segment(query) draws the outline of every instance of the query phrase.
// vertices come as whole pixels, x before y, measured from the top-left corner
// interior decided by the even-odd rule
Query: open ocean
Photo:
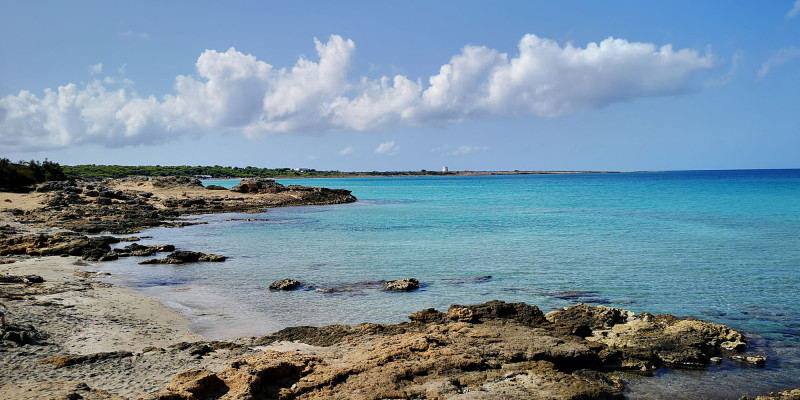
[[[194,319],[197,332],[214,339],[263,335],[288,326],[403,322],[410,313],[432,306],[445,312],[450,304],[475,304],[497,299],[538,305],[545,312],[580,302],[618,307],[634,311],[690,316],[718,322],[745,332],[752,339],[750,352],[768,356],[766,368],[734,367],[728,362],[700,371],[659,371],[653,379],[626,375],[629,398],[736,398],[800,385],[800,170],[745,170],[737,171],[691,171],[647,173],[278,180],[282,183],[350,189],[359,200],[355,204],[271,209],[262,214],[218,214],[191,218],[209,223],[181,228],[153,228],[140,234],[153,236],[140,244],[170,243],[180,248],[230,256],[228,262],[169,266],[138,265],[136,258],[95,265],[96,270],[114,273],[113,281],[159,299]],[[385,293],[375,282],[415,276],[423,284],[419,292]],[[284,278],[294,278],[310,286],[303,290],[282,293],[266,290],[269,283]],[[206,181],[231,187],[239,181]]]

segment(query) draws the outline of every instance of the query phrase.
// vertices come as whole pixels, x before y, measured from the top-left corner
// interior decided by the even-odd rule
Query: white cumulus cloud
[[[770,72],[772,68],[786,63],[796,58],[800,57],[800,48],[796,47],[781,48],[777,51],[768,59],[763,63],[757,74],[757,79],[760,80],[765,78]]]
[[[196,74],[176,76],[173,92],[158,96],[139,97],[130,81],[105,78],[83,85],[67,84],[38,95],[26,90],[0,98],[0,145],[13,150],[37,150],[90,142],[111,146],[160,143],[188,133],[199,134],[235,130],[251,137],[283,132],[322,132],[332,130],[371,131],[488,117],[554,117],[644,97],[669,95],[701,88],[693,78],[714,68],[714,56],[689,49],[682,49],[610,38],[580,47],[530,35],[523,36],[518,45],[518,54],[512,55],[482,46],[466,46],[428,79],[412,78],[401,75],[351,79],[347,75],[356,49],[353,41],[334,35],[325,42],[315,39],[316,59],[301,58],[291,67],[278,68],[232,47],[226,51],[206,50],[196,59]],[[102,64],[97,64],[90,69],[102,73]]]
[[[396,141],[390,141],[382,143],[373,151],[377,154],[396,155],[401,147],[394,142]]]

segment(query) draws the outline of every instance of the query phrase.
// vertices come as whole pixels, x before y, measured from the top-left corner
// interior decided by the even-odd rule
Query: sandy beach
[[[46,381],[84,381],[91,378],[93,388],[128,397],[137,397],[162,389],[170,377],[192,363],[160,352],[141,352],[147,348],[166,348],[173,343],[198,341],[202,339],[188,330],[189,320],[155,300],[137,294],[129,290],[97,282],[84,272],[85,262],[76,257],[44,257],[24,259],[2,266],[0,273],[10,275],[38,275],[45,279],[44,283],[28,287],[7,284],[0,286],[5,294],[13,296],[2,300],[8,306],[7,321],[10,325],[34,329],[28,330],[47,336],[33,350],[28,346],[4,347],[0,355],[3,367],[0,390],[8,398],[51,398],[51,391],[29,390]],[[56,368],[52,365],[38,363],[44,358],[61,355],[87,355],[111,352],[131,352],[132,356],[109,358],[103,369],[90,364],[82,368]],[[146,362],[155,357],[160,359],[155,363]]]

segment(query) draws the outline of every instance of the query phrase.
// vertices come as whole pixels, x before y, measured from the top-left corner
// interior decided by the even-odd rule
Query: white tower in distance
[[[447,166],[443,166],[442,168],[442,172],[445,173],[449,171],[448,167]]]

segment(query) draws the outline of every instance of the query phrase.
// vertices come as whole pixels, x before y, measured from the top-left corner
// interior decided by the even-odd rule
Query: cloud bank
[[[694,89],[693,77],[714,67],[714,56],[689,49],[674,50],[671,45],[660,46],[612,38],[578,47],[527,34],[518,43],[518,53],[514,56],[483,46],[467,45],[424,82],[403,76],[349,79],[347,75],[355,49],[354,41],[333,35],[324,43],[315,39],[317,60],[310,60],[302,57],[290,68],[277,68],[255,57],[232,48],[224,52],[206,50],[197,58],[195,75],[176,76],[173,92],[159,97],[137,95],[131,82],[121,82],[108,78],[80,86],[73,84],[47,89],[39,96],[27,90],[0,99],[0,147],[18,150],[38,150],[84,143],[99,143],[109,147],[160,143],[185,134],[236,129],[251,137],[283,132],[320,132],[334,130],[370,131],[491,117],[555,117],[645,97],[677,94]]]

